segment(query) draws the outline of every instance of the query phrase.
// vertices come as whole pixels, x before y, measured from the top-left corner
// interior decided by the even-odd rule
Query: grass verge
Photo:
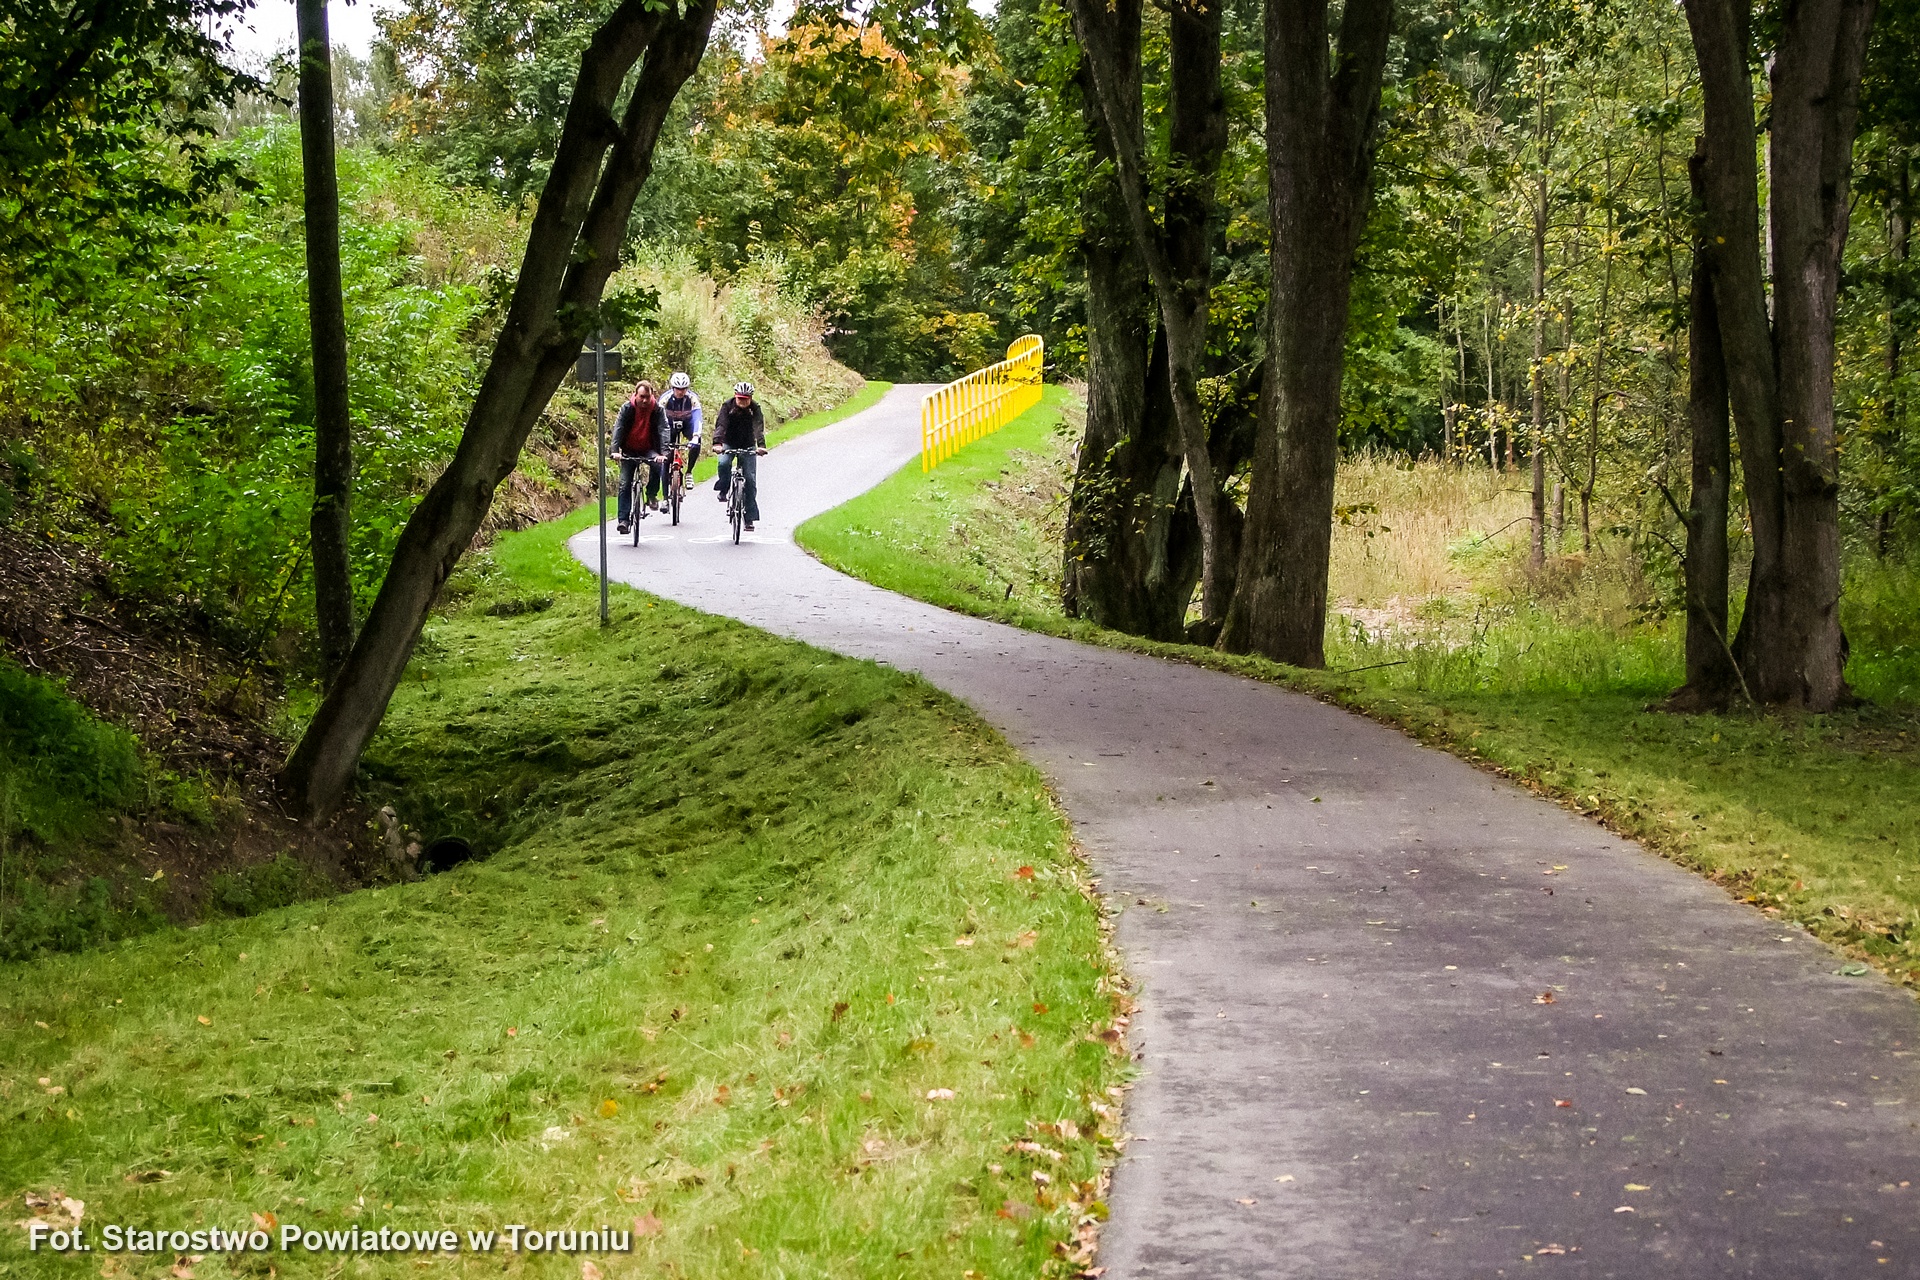
[[[1679,682],[1673,621],[1573,625],[1531,607],[1475,621],[1466,643],[1424,644],[1343,622],[1329,640],[1335,664],[1360,670],[1309,671],[1198,647],[1145,641],[1062,615],[1058,595],[1060,517],[1071,472],[1071,425],[1059,422],[1061,400],[1050,400],[927,475],[909,466],[863,496],[800,527],[800,542],[833,567],[930,603],[1048,633],[1194,663],[1298,688],[1393,724],[1425,741],[1508,775],[1714,879],[1760,910],[1798,923],[1910,985],[1920,985],[1920,714],[1909,697],[1826,716],[1680,716],[1650,708]],[[1902,644],[1872,645],[1873,636],[1895,633],[1884,608],[1872,618],[1850,618],[1856,686],[1877,691],[1911,689],[1912,650]],[[1345,530],[1355,564],[1366,562],[1368,529]],[[1407,512],[1386,512],[1392,528],[1412,525]],[[1860,605],[1898,592],[1861,590]]]
[[[456,605],[432,622],[367,764],[370,785],[425,834],[464,833],[489,856],[431,878],[0,968],[0,1192],[13,1220],[68,1224],[79,1201],[96,1249],[104,1226],[454,1229],[461,1243],[440,1271],[558,1276],[1026,1276],[1077,1269],[1091,1231],[1122,1071],[1115,1021],[1126,1009],[1066,826],[1033,770],[960,706],[917,680],[617,589],[612,627],[598,628],[592,578],[565,556],[564,539],[592,518],[586,513],[501,539],[462,579]],[[0,1264],[20,1274],[227,1275],[230,1263],[188,1247],[135,1256],[27,1257],[24,1229],[8,1226]],[[512,1225],[632,1231],[632,1253],[472,1253],[465,1232]],[[241,1255],[242,1273],[416,1275],[421,1254]]]
[[[895,385],[891,382],[870,380],[863,383],[859,390],[842,403],[830,409],[802,416],[769,430],[766,437],[769,448],[794,438],[833,424],[873,406]],[[693,481],[697,483],[714,477],[717,473],[717,458],[703,449],[702,457],[693,469]],[[716,414],[724,399],[715,401],[710,413]]]

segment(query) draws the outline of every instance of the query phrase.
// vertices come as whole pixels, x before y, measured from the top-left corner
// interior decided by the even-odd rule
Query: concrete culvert
[[[475,857],[475,850],[465,839],[455,836],[445,836],[432,841],[421,854],[418,866],[422,873],[431,874],[443,872]]]

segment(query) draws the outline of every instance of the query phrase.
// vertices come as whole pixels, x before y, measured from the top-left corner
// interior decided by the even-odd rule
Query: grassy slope
[[[501,539],[461,606],[433,623],[368,763],[375,779],[422,831],[467,831],[493,855],[430,879],[0,969],[0,1196],[16,1221],[23,1192],[59,1190],[86,1202],[87,1223],[244,1225],[252,1212],[319,1226],[627,1225],[650,1214],[664,1226],[630,1258],[599,1257],[607,1276],[1036,1275],[1086,1216],[1108,1140],[1095,1130],[1123,1062],[1096,1038],[1123,1006],[1065,828],[1034,771],[959,706],[911,678],[618,590],[611,629],[597,628],[592,584],[562,547],[587,514]],[[100,1262],[25,1260],[10,1227],[0,1257],[35,1274],[93,1274]],[[580,1260],[520,1258],[527,1274],[580,1276]],[[353,1274],[415,1275],[409,1259],[357,1264]],[[126,1260],[125,1274],[165,1276],[170,1257]],[[1074,1120],[1076,1138],[1036,1134],[1034,1124]],[[452,1264],[461,1272],[498,1271],[500,1255]],[[1065,1159],[1008,1147],[1036,1136]]]
[[[770,447],[807,433],[836,423],[877,403],[894,386],[891,382],[870,380],[863,383],[859,390],[842,403],[831,409],[803,416],[768,430],[766,443]],[[710,479],[717,473],[717,459],[703,447],[702,457],[693,470],[695,483]],[[716,414],[724,402],[723,398],[715,400],[708,413]],[[708,427],[702,434],[711,442],[710,417]]]
[[[1051,566],[1058,553],[1058,521],[1032,515],[1058,501],[1063,447],[1046,405],[927,475],[910,466],[864,496],[801,527],[800,541],[830,564],[880,585],[951,608],[1077,639],[1172,657],[1288,684],[1366,712],[1475,761],[1489,764],[1709,875],[1767,911],[1794,919],[1914,985],[1920,976],[1920,713],[1909,703],[1821,717],[1675,716],[1647,709],[1673,685],[1659,663],[1606,636],[1606,653],[1591,652],[1596,632],[1556,632],[1542,624],[1510,645],[1512,669],[1491,692],[1419,662],[1345,674],[1304,671],[1200,648],[1143,641],[1062,616],[1051,583],[1016,582],[991,566]],[[1383,650],[1355,654],[1355,665],[1403,656]],[[1878,671],[1858,684],[1890,686],[1894,679]]]

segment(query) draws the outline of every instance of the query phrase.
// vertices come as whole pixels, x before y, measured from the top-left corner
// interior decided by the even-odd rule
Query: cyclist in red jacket
[[[614,448],[620,464],[617,516],[619,534],[628,534],[635,514],[631,509],[635,473],[642,463],[648,467],[646,495],[639,517],[658,507],[657,498],[661,482],[667,436],[667,417],[656,400],[654,386],[642,379],[619,412],[613,434]]]

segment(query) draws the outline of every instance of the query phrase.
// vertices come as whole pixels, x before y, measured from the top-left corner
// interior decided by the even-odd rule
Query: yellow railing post
[[[1044,362],[1044,343],[1038,335],[1025,335],[1009,346],[1006,359],[967,375],[928,394],[922,404],[922,470],[927,472],[963,447],[1006,425],[1040,400]]]

